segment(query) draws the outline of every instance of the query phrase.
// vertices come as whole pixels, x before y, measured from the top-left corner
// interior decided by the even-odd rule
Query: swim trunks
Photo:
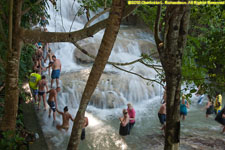
[[[38,95],[38,89],[32,89],[31,87],[31,91],[34,96],[37,95]]]
[[[158,113],[158,117],[161,124],[162,124],[163,126],[166,121],[166,114],[162,114]]]
[[[58,79],[60,75],[60,69],[56,70],[53,70],[51,76],[52,79]]]
[[[53,101],[48,101],[48,104],[53,111],[54,113],[56,111],[55,102]]]
[[[38,91],[38,95],[43,96],[45,93],[45,91]]]
[[[206,114],[213,114],[213,113],[214,108],[212,104],[208,109],[207,107]]]
[[[83,128],[82,131],[81,136],[81,140],[84,140],[85,138],[85,128]]]

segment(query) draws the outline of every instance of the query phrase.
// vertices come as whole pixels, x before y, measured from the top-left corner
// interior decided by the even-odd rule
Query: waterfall
[[[118,126],[118,121],[115,121],[121,114],[122,108],[125,108],[128,102],[132,102],[139,118],[142,121],[141,113],[150,111],[148,107],[158,106],[160,101],[159,98],[163,91],[161,91],[159,85],[142,79],[139,77],[117,69],[110,65],[107,65],[88,106],[86,115],[87,115],[92,129],[88,131],[92,134],[92,138],[96,140],[104,140],[106,137],[109,145],[105,145],[100,141],[96,141],[91,147],[82,147],[85,149],[91,149],[99,146],[99,144],[106,148],[112,143],[111,147],[125,149],[128,147],[125,140],[118,136],[116,126]],[[65,43],[50,43],[50,47],[56,56],[62,62],[62,71],[60,79],[61,92],[58,95],[58,109],[62,111],[65,106],[68,106],[69,111],[74,118],[83,92],[83,91],[91,69],[91,64],[94,61],[81,53],[73,44],[64,42]],[[142,53],[150,54],[150,49],[155,48],[154,41],[152,34],[143,29],[130,26],[121,25],[121,28],[109,59],[109,61],[118,62],[129,62],[140,58]],[[82,29],[87,21],[85,15],[81,16],[76,16],[74,23],[73,20],[75,15],[81,6],[77,1],[72,0],[60,1],[56,1],[59,12],[55,10],[50,2],[48,12],[50,16],[49,23],[47,26],[48,31],[53,32],[69,32],[70,27],[72,31]],[[71,127],[69,128],[68,132],[59,132],[52,124],[52,118],[48,118],[48,112],[41,110],[38,113],[44,134],[51,149],[65,149],[71,132]],[[91,54],[96,55],[104,33],[104,29],[99,32],[92,37],[77,42]],[[120,67],[129,71],[135,72],[147,78],[154,79],[156,78],[156,72],[152,69],[147,67],[140,63],[134,63],[136,64]],[[108,17],[107,13],[96,20],[96,22]],[[57,114],[56,119],[57,123],[61,123],[61,116]],[[112,135],[105,135],[99,138],[100,134],[105,134],[106,132],[113,133]],[[91,12],[91,18],[95,14]],[[114,123],[111,122],[110,119],[114,120]],[[105,128],[99,128],[99,126],[103,126]],[[72,121],[69,125],[72,126]]]

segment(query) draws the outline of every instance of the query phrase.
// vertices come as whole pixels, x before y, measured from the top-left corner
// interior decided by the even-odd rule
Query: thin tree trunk
[[[89,77],[82,96],[80,104],[74,123],[70,139],[67,150],[74,150],[78,149],[78,146],[80,142],[81,131],[83,124],[83,120],[86,108],[95,89],[103,71],[109,57],[115,41],[119,30],[122,17],[122,15],[125,5],[125,1],[123,0],[113,0],[112,7],[109,17],[109,21],[108,21],[101,45],[93,66]]]
[[[9,24],[12,20],[14,21],[12,25],[9,25],[10,29],[9,28],[9,41],[6,67],[6,73],[7,71],[5,82],[5,103],[3,119],[1,123],[0,129],[5,131],[6,130],[15,130],[16,124],[16,120],[18,108],[18,99],[19,95],[18,82],[19,71],[20,51],[22,46],[22,42],[19,35],[20,35],[19,28],[20,30],[21,11],[22,5],[22,1],[20,0],[14,0],[13,6],[12,9],[14,10],[13,14],[13,18],[9,17]],[[10,32],[11,30],[12,32],[11,34]]]
[[[157,38],[156,42],[162,65],[165,72],[166,78],[166,86],[167,86],[166,90],[167,96],[166,103],[167,109],[166,130],[165,145],[164,150],[178,150],[180,141],[180,104],[181,82],[181,68],[182,56],[184,48],[186,44],[186,40],[188,32],[189,14],[190,14],[189,10],[189,6],[185,5],[169,5],[166,10],[165,25],[164,38],[162,42]],[[155,36],[159,36],[156,33]]]

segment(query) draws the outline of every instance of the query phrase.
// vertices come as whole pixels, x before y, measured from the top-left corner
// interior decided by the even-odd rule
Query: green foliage
[[[184,53],[183,58],[182,70],[183,80],[188,84],[194,84],[201,87],[204,91],[204,93],[215,94],[216,91],[221,92],[225,90],[225,59],[224,61],[225,55],[224,51],[225,45],[225,31],[224,27],[225,25],[224,10],[224,6],[217,5],[213,6],[203,5],[205,6],[193,6],[191,10],[192,12],[191,16],[190,31],[187,42],[187,46]]]
[[[152,31],[154,28],[154,24],[156,16],[157,8],[157,6],[143,5],[142,4],[139,8],[134,11],[134,14],[138,15],[149,27]]]
[[[32,72],[32,68],[33,64],[32,57],[34,55],[35,51],[35,46],[31,44],[28,44],[26,45],[22,48],[20,60],[19,76],[20,80],[22,80],[26,79],[27,75],[28,75]]]
[[[82,8],[79,14],[80,15],[82,15],[87,8],[89,11],[97,12],[99,9],[100,8],[104,8],[105,0],[97,0],[99,1],[93,0],[78,0],[78,4],[79,2],[81,7]],[[111,6],[112,0],[107,0],[107,6]]]
[[[0,139],[0,149],[3,150],[13,150],[20,149],[20,145],[24,145],[23,144],[25,141],[26,140],[18,135],[20,134],[16,134],[12,131],[5,131],[7,132],[3,132]]]
[[[24,14],[22,17],[21,26],[26,28],[30,28],[30,27],[39,23],[41,19],[41,17],[49,18],[50,17],[47,13],[47,7],[45,6],[48,6],[47,3],[48,0],[44,0],[37,5],[33,5],[39,0],[24,0],[23,6],[22,10],[25,10],[30,7],[31,8],[28,13]]]

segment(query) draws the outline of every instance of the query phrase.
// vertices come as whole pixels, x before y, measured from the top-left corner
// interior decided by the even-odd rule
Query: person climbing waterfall
[[[221,111],[222,107],[222,95],[217,92],[216,95],[217,95],[216,98],[214,105],[214,109],[216,115],[217,114]]]
[[[53,83],[56,78],[56,84],[58,88],[59,86],[59,80],[61,69],[61,63],[59,59],[56,59],[56,56],[54,55],[53,54],[52,58],[54,62],[52,66],[52,70],[51,79],[52,77],[51,82],[51,89],[53,84]]]
[[[182,96],[182,100],[180,106],[180,115],[184,121],[187,115],[187,108],[189,108],[189,104],[187,100],[185,100],[185,96],[183,94]]]
[[[45,17],[46,16],[42,16],[40,22],[40,26],[44,28],[45,28],[48,23],[48,22]]]
[[[35,72],[36,73],[31,73],[29,79],[29,85],[33,96],[35,101],[35,105],[37,103],[38,95],[38,84],[41,79],[41,74],[40,76],[41,72],[39,68],[37,68]]]
[[[49,48],[49,43],[43,43],[43,60],[47,57],[47,53]],[[47,28],[44,28],[44,32],[48,32]]]
[[[123,117],[121,117],[119,118],[120,122],[120,126],[119,133],[120,135],[125,136],[129,134],[129,117],[128,113],[126,109],[123,109],[122,113],[123,111]]]
[[[55,112],[57,108],[57,95],[60,91],[60,87],[55,88],[57,89],[52,89],[47,92],[48,94],[49,92],[48,105],[50,106],[49,111],[49,119],[51,116],[51,109],[53,112],[53,118],[55,122],[56,118],[56,113]]]
[[[48,92],[48,87],[46,79],[46,76],[43,75],[41,78],[43,78],[39,81],[38,86],[38,98],[39,96],[38,110],[40,109],[40,105],[41,99],[43,99],[44,109],[45,111],[46,109],[46,96],[45,87]]]
[[[85,129],[88,125],[89,124],[88,119],[87,117],[84,117],[84,122],[81,135],[81,140],[84,140],[85,138]]]
[[[129,117],[129,130],[130,132],[133,127],[135,123],[135,115],[136,113],[131,103],[128,103],[127,106],[128,108],[127,109]]]
[[[158,117],[161,124],[162,125],[161,130],[164,130],[166,126],[166,102],[164,101],[162,105],[161,105],[159,110],[158,113]]]
[[[63,121],[62,125],[59,125],[59,123],[56,127],[58,130],[65,129],[63,130],[68,131],[69,127],[69,120],[75,121],[74,120],[71,115],[68,111],[68,107],[66,105],[64,108],[64,112],[60,112],[57,108],[56,110],[61,116],[62,114],[62,123]]]
[[[49,66],[45,68],[48,68],[49,70],[49,74],[50,76],[50,71],[52,66],[54,62],[52,58],[52,57],[54,54],[51,49],[52,48],[49,48],[45,59],[44,61],[46,64],[47,59],[49,59]]]
[[[213,102],[210,95],[206,96],[208,97],[208,101],[206,105],[206,118],[208,118],[208,116],[214,113],[214,107]]]

